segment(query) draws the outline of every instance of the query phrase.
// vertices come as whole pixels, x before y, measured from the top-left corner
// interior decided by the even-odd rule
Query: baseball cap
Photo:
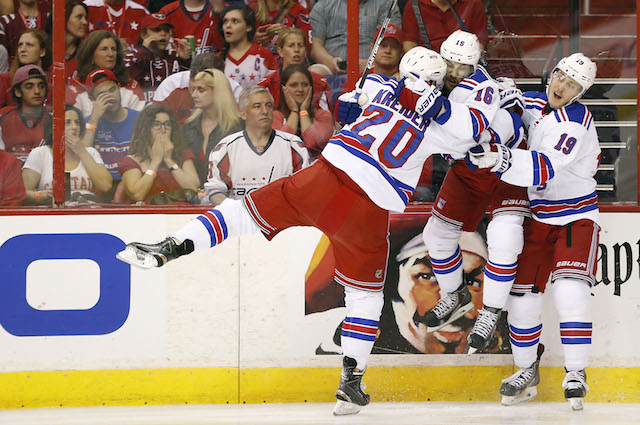
[[[112,81],[118,84],[120,83],[114,73],[110,70],[101,68],[95,70],[88,74],[86,78],[84,83],[86,91],[90,94],[96,86],[106,81]]]
[[[165,14],[157,13],[153,13],[145,16],[141,23],[142,28],[156,28],[163,25],[167,25],[174,29],[174,25],[167,21],[167,17]]]
[[[383,39],[392,38],[402,45],[403,40],[403,36],[402,29],[395,25],[390,23],[387,28]],[[378,29],[374,38],[375,41],[379,35],[382,28],[381,25]]]
[[[14,75],[12,85],[14,86],[18,85],[27,80],[31,78],[42,78],[47,83],[47,75],[41,67],[31,64],[33,65],[26,65],[19,68]]]

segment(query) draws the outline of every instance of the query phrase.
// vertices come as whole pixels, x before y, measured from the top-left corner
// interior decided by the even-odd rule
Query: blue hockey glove
[[[338,121],[343,124],[350,124],[356,121],[362,112],[362,109],[359,103],[362,99],[361,98],[362,96],[367,97],[361,92],[358,96],[353,92],[343,94],[338,97]]]

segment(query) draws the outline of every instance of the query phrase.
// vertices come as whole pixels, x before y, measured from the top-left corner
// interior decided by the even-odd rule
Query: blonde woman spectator
[[[273,128],[294,134],[301,138],[309,151],[311,159],[315,159],[320,153],[333,133],[334,125],[332,114],[327,110],[314,107],[312,103],[314,96],[314,91],[311,74],[304,65],[290,65],[281,72],[281,102],[274,114]]]
[[[211,152],[224,137],[242,130],[242,123],[236,102],[227,79],[223,73],[216,69],[208,69],[197,74],[191,85],[191,95],[196,109],[189,119],[185,123],[183,127],[183,133],[186,140],[187,146],[195,158],[195,166],[201,183],[207,182],[209,170],[209,156]]]
[[[163,191],[168,192],[184,189],[198,190],[199,182],[193,162],[193,156],[184,144],[178,123],[173,112],[168,106],[161,104],[154,104],[145,108],[140,114],[135,124],[128,156],[120,162],[119,170],[122,177],[122,184],[127,197],[134,202],[143,201],[148,202],[152,196]],[[123,202],[123,199],[118,199],[118,191],[114,200]]]
[[[308,49],[308,44],[303,31],[297,28],[288,28],[283,31],[278,41],[278,51],[283,67],[268,75],[257,84],[268,89],[274,98],[275,104],[275,108],[278,108],[280,103],[281,70],[293,64],[307,65],[308,61],[306,53]],[[314,93],[313,104],[315,108],[331,109],[329,101],[331,97],[329,85],[323,76],[314,72],[311,72]]]
[[[85,131],[84,120],[79,110],[73,106],[65,105],[65,172],[70,173],[70,182],[71,200],[82,202],[98,202],[98,192],[106,192],[110,190],[112,185],[112,177],[105,167],[99,153],[93,147],[86,147],[84,139],[92,136]],[[30,153],[23,167],[22,173],[27,195],[27,202],[33,204],[51,204],[52,200],[53,172],[53,154],[52,117],[48,113],[45,117],[45,132],[44,145],[36,148]]]

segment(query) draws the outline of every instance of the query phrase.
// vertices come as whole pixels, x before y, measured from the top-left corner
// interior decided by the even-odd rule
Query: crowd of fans
[[[170,202],[217,203],[226,197],[236,197],[305,166],[316,159],[338,126],[331,108],[340,92],[352,90],[345,82],[347,34],[346,0],[185,0],[65,0],[65,162],[67,201],[81,203],[165,204]],[[0,206],[51,205],[53,177],[52,97],[52,27],[51,0],[2,0],[0,8],[0,98]],[[404,51],[416,45],[431,45],[436,51],[443,40],[461,25],[445,0],[405,0],[391,13],[391,21],[371,71],[389,77],[398,77],[398,65]],[[362,71],[391,3],[385,0],[359,1],[359,64]],[[452,0],[453,7],[468,29],[487,45],[487,21],[482,0]],[[416,19],[416,9],[421,13],[422,26]]]

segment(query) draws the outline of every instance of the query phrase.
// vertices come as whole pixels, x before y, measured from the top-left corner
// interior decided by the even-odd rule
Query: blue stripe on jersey
[[[549,159],[545,154],[539,152],[540,158],[541,156],[544,161],[546,166],[547,172],[547,178],[545,182],[552,179],[555,175],[555,172],[551,163]]]
[[[530,207],[536,206],[541,204],[550,205],[560,205],[565,204],[569,205],[576,204],[593,197],[597,195],[596,190],[590,194],[583,196],[575,198],[560,200],[548,200],[542,199],[534,200],[530,200]]]
[[[545,102],[548,100],[547,95],[544,93],[536,91],[528,91],[523,93],[523,98],[539,99]]]
[[[363,160],[378,170],[380,173],[396,192],[406,206],[410,198],[400,189],[402,188],[411,192],[412,194],[415,190],[415,188],[405,184],[389,175],[381,166],[377,161],[368,155],[346,144],[342,141],[336,138],[331,138],[329,142],[340,146],[353,155]],[[355,138],[351,133],[350,136]]]
[[[466,79],[472,80],[478,83],[481,83],[490,79],[490,77],[487,72],[482,66],[478,66],[475,72],[469,77]]]
[[[523,126],[522,117],[518,114],[509,110],[509,113],[512,120],[513,125],[514,133],[512,140],[508,143],[508,147],[511,148],[515,146],[519,141],[521,137],[521,133]]]
[[[378,83],[383,84],[389,80],[390,80],[390,78],[380,74],[369,74],[367,77],[367,81],[369,80],[374,81]]]
[[[476,88],[475,87],[465,84],[462,82],[455,86],[461,88],[466,89],[472,91]]]
[[[598,203],[593,203],[595,204],[591,204],[575,209],[568,209],[563,211],[546,213],[542,212],[533,212],[537,217],[541,219],[550,218],[564,217],[570,215],[580,214],[588,212],[594,210],[598,209]]]
[[[526,104],[525,108],[528,109],[532,109],[543,110],[543,107],[537,105],[531,104]]]
[[[202,216],[198,216],[197,218],[205,227],[209,233],[210,235],[210,239],[211,247],[216,246],[217,244],[217,240],[214,229],[213,228],[211,224],[206,218]]]
[[[554,113],[554,115],[558,123],[562,122],[562,119],[560,115],[558,110],[555,110]]]
[[[532,154],[533,164],[533,186],[537,186],[540,185],[540,174],[539,170],[540,166],[538,157],[537,152],[533,151],[530,153]]]
[[[443,111],[440,115],[433,120],[438,124],[443,125],[450,119],[451,115],[451,104],[450,102],[446,97],[442,105],[442,108],[444,108],[444,113]]]
[[[584,120],[585,116],[588,112],[587,108],[583,105],[579,103],[573,103],[563,108],[565,109],[565,113],[569,121],[575,122],[582,125]]]

